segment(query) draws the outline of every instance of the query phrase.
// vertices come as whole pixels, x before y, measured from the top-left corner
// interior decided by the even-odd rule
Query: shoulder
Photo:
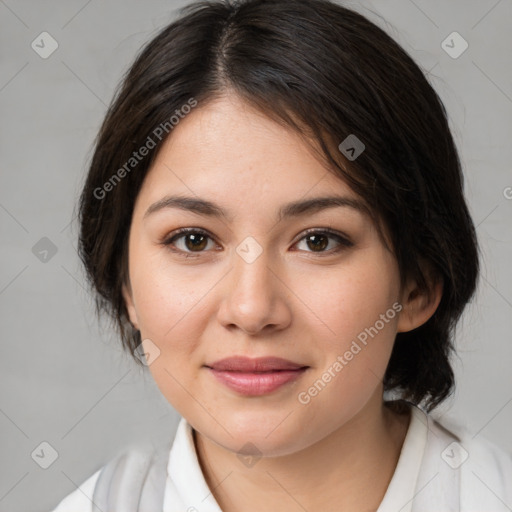
[[[61,500],[56,507],[51,512],[92,512],[92,503],[95,486],[101,472],[102,468],[101,468],[97,471],[86,480],[74,491]]]
[[[164,498],[167,474],[167,464],[169,453],[167,445],[158,447],[147,441],[141,441],[130,445],[121,450],[102,467],[92,475],[74,491],[63,499],[52,512],[94,512],[113,509],[132,510],[125,507],[127,503],[144,505],[146,510],[160,510]]]
[[[432,483],[427,486],[442,496],[451,496],[455,509],[464,512],[479,512],[483,510],[490,512],[510,511],[512,504],[512,454],[480,435],[473,434],[461,423],[451,418],[435,418],[427,414],[428,435],[424,458],[425,476],[433,478]]]
[[[467,459],[461,467],[461,502],[462,510],[475,511],[485,506],[487,511],[504,510],[510,511],[512,506],[512,454],[498,446],[484,437],[470,435],[466,430],[462,430],[460,434],[461,444],[467,452]]]
[[[437,434],[439,440],[443,443],[449,442],[450,444],[446,446],[447,450],[442,456],[449,459],[453,454],[457,455],[460,459],[451,464],[456,465],[460,465],[461,468],[465,466],[475,471],[480,470],[484,471],[490,475],[499,475],[507,476],[512,479],[512,453],[502,448],[478,433],[476,434],[470,432],[467,427],[458,421],[453,419],[437,419],[429,416],[429,424],[434,434]],[[507,480],[508,484],[512,483],[512,480]],[[454,448],[455,452],[451,453]]]

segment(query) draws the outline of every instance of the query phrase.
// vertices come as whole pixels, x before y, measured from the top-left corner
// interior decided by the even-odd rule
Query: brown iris
[[[310,248],[314,247],[316,251],[316,249],[323,250],[328,244],[328,237],[324,235],[318,234],[314,234],[307,236],[306,240],[307,240],[308,245]],[[313,246],[309,245],[314,239],[318,239],[319,238],[323,240],[323,241],[319,243],[318,242],[313,242]]]
[[[208,238],[207,236],[200,234],[187,234],[185,237],[185,244],[187,248],[192,251],[201,251],[206,247]],[[189,240],[191,242],[189,245]]]

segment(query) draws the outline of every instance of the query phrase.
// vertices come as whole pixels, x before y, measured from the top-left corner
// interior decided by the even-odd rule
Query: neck
[[[282,512],[304,510],[342,510],[347,511],[376,510],[383,498],[395,469],[409,424],[410,412],[403,414],[393,412],[383,404],[381,395],[375,395],[355,417],[316,443],[292,454],[276,457],[263,457],[253,466],[245,468],[236,458],[237,454],[225,449],[194,430],[194,438],[199,461],[206,481],[223,512],[273,510],[278,505]]]

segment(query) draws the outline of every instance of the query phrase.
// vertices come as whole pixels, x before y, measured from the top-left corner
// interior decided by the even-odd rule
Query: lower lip
[[[305,372],[307,368],[303,368],[295,370],[286,370],[263,373],[248,373],[229,371],[221,371],[208,368],[211,373],[221,382],[238,393],[245,395],[257,396],[269,393],[279,388],[283,385],[297,379]]]

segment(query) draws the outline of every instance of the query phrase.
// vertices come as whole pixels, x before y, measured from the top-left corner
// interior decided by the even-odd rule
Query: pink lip
[[[244,395],[251,395],[255,396],[270,393],[286,383],[296,379],[306,371],[306,368],[291,370],[280,370],[263,373],[246,373],[231,371],[222,371],[211,369],[209,369],[218,380],[232,389]]]
[[[253,359],[246,357],[230,357],[216,362],[206,366],[215,377],[225,385],[241,394],[256,396],[272,392],[283,385],[296,379],[304,373],[308,367],[304,365],[298,364],[281,358],[273,357],[265,357]]]
[[[270,356],[266,357],[252,358],[244,356],[234,356],[222,359],[210,364],[205,365],[215,370],[249,372],[261,372],[279,370],[295,370],[306,367],[305,365],[293,362],[282,358]]]

